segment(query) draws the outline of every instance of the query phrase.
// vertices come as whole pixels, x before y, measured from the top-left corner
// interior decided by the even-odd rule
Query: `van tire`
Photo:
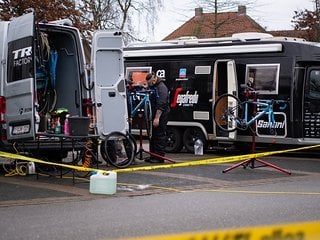
[[[174,127],[167,127],[166,131],[167,139],[167,145],[165,149],[166,152],[173,153],[180,152],[183,146],[181,130],[180,132],[179,129]]]
[[[204,148],[205,150],[206,141],[203,133],[200,128],[196,127],[189,127],[184,131],[183,138],[183,144],[187,152],[194,152],[194,143],[195,139],[201,139],[202,143],[203,141]]]

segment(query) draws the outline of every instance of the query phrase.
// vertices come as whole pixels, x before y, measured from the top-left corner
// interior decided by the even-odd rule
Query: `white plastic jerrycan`
[[[98,171],[98,172],[90,177],[90,193],[99,194],[112,194],[116,193],[117,177],[117,173],[112,171],[102,172],[104,171]]]

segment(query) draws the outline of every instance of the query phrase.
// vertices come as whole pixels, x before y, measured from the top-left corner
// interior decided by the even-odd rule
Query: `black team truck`
[[[257,144],[262,146],[309,145],[320,143],[320,44],[299,39],[280,37],[274,37],[268,34],[256,33],[239,33],[231,37],[206,39],[186,38],[160,42],[131,44],[124,49],[125,71],[125,76],[136,82],[143,81],[146,73],[151,72],[156,72],[157,76],[163,78],[170,91],[170,102],[171,110],[168,125],[168,142],[167,151],[172,152],[179,152],[184,146],[187,151],[193,151],[195,139],[201,139],[207,148],[218,149],[249,146],[252,140],[252,131],[248,130],[243,131],[225,132],[217,127],[213,119],[213,106],[218,97],[226,93],[233,94],[241,100],[245,100],[244,90],[242,86],[254,77],[258,100],[261,101],[271,99],[287,101],[288,106],[284,109],[274,106],[275,120],[273,124],[276,129],[276,134],[268,132],[270,125],[267,117],[257,120],[255,126],[255,139]]]

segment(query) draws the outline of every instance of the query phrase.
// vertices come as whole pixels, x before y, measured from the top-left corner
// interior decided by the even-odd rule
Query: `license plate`
[[[12,132],[13,135],[19,135],[27,133],[31,132],[30,131],[30,126],[31,125],[27,124],[26,125],[14,126]]]

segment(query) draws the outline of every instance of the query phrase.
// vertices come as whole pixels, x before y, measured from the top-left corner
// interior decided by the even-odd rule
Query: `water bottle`
[[[69,135],[69,120],[68,119],[70,115],[66,115],[66,118],[64,124],[64,133],[65,135]]]
[[[39,112],[35,112],[35,132],[38,132],[39,130],[40,121],[40,117],[38,113]]]
[[[45,116],[46,121],[47,125],[46,128],[47,132],[50,132],[52,127],[51,118],[50,114],[47,113]]]
[[[58,116],[57,122],[55,128],[55,134],[61,134],[61,126],[60,119]]]
[[[203,143],[201,139],[196,139],[196,141],[194,141],[194,154],[197,155],[203,155]]]

